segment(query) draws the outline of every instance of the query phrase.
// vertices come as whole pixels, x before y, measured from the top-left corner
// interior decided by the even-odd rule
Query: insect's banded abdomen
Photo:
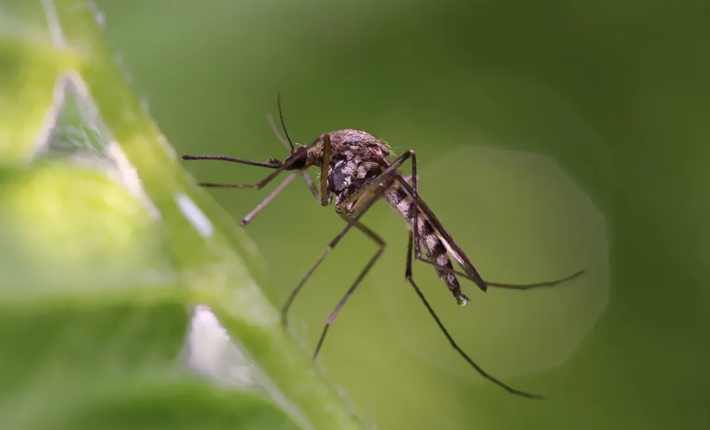
[[[418,217],[418,231],[420,239],[420,245],[428,259],[440,266],[453,269],[452,263],[448,255],[446,247],[443,240],[432,225],[427,219],[421,208]],[[406,222],[411,232],[414,227],[415,210],[413,196],[401,186],[395,183],[385,193],[385,199],[390,205]],[[455,275],[441,269],[436,269],[438,276],[444,280],[455,298],[459,299],[462,295],[460,285]]]

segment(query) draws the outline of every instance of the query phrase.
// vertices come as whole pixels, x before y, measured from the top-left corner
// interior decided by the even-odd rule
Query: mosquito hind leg
[[[327,320],[322,332],[316,348],[313,355],[313,359],[316,359],[323,344],[326,335],[330,327],[341,310],[360,283],[377,261],[385,250],[386,244],[382,238],[360,222],[356,222],[353,226],[362,232],[376,244],[378,248],[376,252],[363,269],[332,312]],[[344,221],[349,222],[347,217],[341,215]]]
[[[552,287],[572,281],[585,273],[585,270],[580,270],[565,277],[551,280],[525,284],[519,284],[503,283],[483,280],[487,286],[496,288],[518,290],[526,290],[545,287]],[[415,254],[414,258],[417,260],[432,266],[439,270],[447,272],[475,282],[474,278],[467,274],[453,269],[452,268],[440,265],[435,262]]]
[[[330,242],[324,251],[315,263],[292,291],[281,310],[281,319],[284,326],[287,324],[287,315],[291,305],[302,288],[322,262],[351,228],[356,225],[361,217],[373,206],[375,202],[381,198],[385,190],[394,180],[390,177],[394,170],[391,166],[390,168],[378,177],[382,179],[378,182],[386,182],[386,186],[380,187],[368,201],[364,202],[360,211],[353,217],[348,219],[348,223],[344,229]]]
[[[374,204],[378,200],[383,196],[385,191],[392,185],[398,176],[398,167],[412,155],[413,151],[407,151],[390,165],[385,171],[378,176],[372,179],[353,195],[346,203],[348,206],[351,202],[356,205],[355,214],[351,219],[350,217],[347,225],[329,244],[313,266],[309,270],[304,277],[292,291],[281,311],[282,321],[283,326],[287,324],[287,315],[290,307],[303,286],[326,257],[344,236]],[[372,196],[368,200],[364,196]]]
[[[461,349],[445,327],[425,297],[420,289],[413,280],[412,272],[413,250],[413,233],[410,232],[409,236],[406,269],[405,276],[407,280],[411,285],[427,309],[430,315],[434,320],[451,345],[463,359],[467,361],[480,375],[509,392],[513,394],[532,399],[539,399],[543,398],[542,396],[521,391],[511,387],[488,373],[474,361],[470,357],[466,352]]]

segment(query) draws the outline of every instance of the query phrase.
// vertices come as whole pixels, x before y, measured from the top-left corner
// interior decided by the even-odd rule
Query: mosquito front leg
[[[329,328],[337,316],[357,287],[377,261],[385,250],[386,244],[382,238],[360,222],[356,222],[353,226],[362,232],[374,242],[378,248],[376,252],[363,269],[332,312],[327,320],[313,355],[313,359],[316,359],[323,344],[326,335]],[[342,219],[347,222],[351,221],[346,216],[341,215]]]
[[[294,172],[290,175],[262,201],[259,205],[240,221],[240,226],[244,227],[254,218],[256,214],[266,207],[285,187],[291,183],[296,176],[301,176],[304,180],[309,189],[316,199],[320,199],[319,193],[310,177],[306,171],[297,171],[299,172]],[[289,143],[280,135],[271,115],[268,115],[268,119],[277,138],[283,143],[286,148],[290,148]]]
[[[240,226],[246,226],[254,217],[254,216],[270,203],[278,194],[290,184],[296,176],[300,176],[303,178],[311,193],[319,202],[322,202],[321,197],[321,193],[316,189],[315,185],[306,171],[299,171],[291,174],[268,195],[259,205],[240,221]]]
[[[260,189],[269,183],[279,174],[290,167],[290,164],[281,162],[274,159],[268,162],[260,162],[225,156],[213,155],[186,155],[181,158],[188,160],[220,160],[276,169],[277,170],[263,180],[255,184],[227,184],[199,183],[197,184],[204,187],[223,188],[253,188]],[[240,221],[240,226],[245,226],[284,189],[288,185],[292,182],[296,175],[301,175],[304,179],[314,195],[317,193],[312,182],[305,171],[298,171],[291,174],[280,184],[253,210]],[[277,133],[277,137],[288,147],[288,143]],[[273,126],[273,121],[269,115],[269,119]]]
[[[318,193],[311,179],[305,171],[298,171],[292,173],[280,184],[261,202],[257,206],[257,207],[244,217],[240,222],[240,226],[244,227],[282,191],[291,183],[296,176],[301,176],[315,197],[318,198]],[[271,115],[267,115],[274,132],[279,140],[283,143],[286,148],[290,148],[289,143],[280,135]]]
[[[312,194],[319,200],[319,194],[312,180],[305,171],[298,171],[291,174],[278,186],[253,210],[240,221],[240,226],[244,227],[282,191],[291,183],[296,176],[300,176],[303,178]],[[284,139],[279,132],[274,122],[273,117],[269,114],[267,117],[274,133],[277,137],[287,149],[291,149],[290,142]]]
[[[244,159],[239,158],[220,155],[183,155],[181,159],[188,160],[217,160],[249,165],[274,169],[278,169],[281,165],[280,163],[267,162],[263,162]]]
[[[325,133],[320,136],[323,142],[323,157],[321,171],[320,198],[320,202],[322,206],[326,206],[329,204],[328,191],[328,183],[327,183],[329,174],[331,153],[331,146],[330,135],[327,133]]]
[[[204,183],[199,183],[197,184],[204,187],[225,188],[249,188],[260,189],[269,183],[290,166],[287,164],[276,163],[272,162],[266,163],[223,156],[203,155],[184,155],[182,158],[186,160],[222,160],[257,166],[260,167],[268,167],[276,170],[262,180],[254,184],[226,184]]]

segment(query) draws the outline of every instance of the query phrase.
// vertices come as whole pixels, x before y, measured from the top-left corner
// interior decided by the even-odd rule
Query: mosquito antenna
[[[290,146],[292,151],[295,150],[293,143],[287,131],[284,120],[282,110],[281,104],[280,93],[277,93],[277,103],[280,119],[281,124],[287,140]]]

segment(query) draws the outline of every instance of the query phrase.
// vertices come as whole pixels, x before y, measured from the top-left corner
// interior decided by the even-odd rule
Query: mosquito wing
[[[446,248],[450,256],[462,267],[464,271],[477,285],[483,291],[487,291],[487,284],[482,278],[469,258],[466,254],[447,231],[426,203],[421,197],[417,196],[417,201],[421,216],[425,217],[430,223]],[[398,182],[409,192],[411,196],[414,196],[414,190],[403,178],[399,177]]]

